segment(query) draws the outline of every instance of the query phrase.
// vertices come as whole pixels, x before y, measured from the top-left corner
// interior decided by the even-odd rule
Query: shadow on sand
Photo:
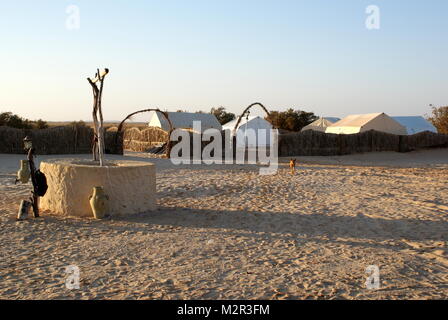
[[[390,220],[390,219],[366,217],[361,215],[355,216],[345,216],[314,214],[294,214],[282,212],[274,212],[201,210],[189,208],[175,208],[161,207],[157,211],[143,214],[125,217],[114,217],[113,220],[139,224],[194,228],[219,229],[244,231],[252,234],[261,233],[268,233],[274,235],[291,236],[297,238],[298,235],[308,238],[325,236],[330,239],[345,238],[369,239],[378,241],[397,240],[416,240],[423,241],[427,240],[448,241],[448,222],[442,221],[403,219]]]

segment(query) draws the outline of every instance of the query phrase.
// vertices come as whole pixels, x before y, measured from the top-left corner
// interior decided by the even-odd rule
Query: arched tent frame
[[[239,124],[246,113],[253,107],[257,105],[261,107],[266,114],[267,114],[268,118],[270,117],[270,114],[266,107],[262,104],[258,102],[257,102],[248,106],[239,117],[237,122],[236,122],[235,126],[233,130],[233,134],[235,134],[237,131]],[[273,126],[274,128],[274,125]]]
[[[170,137],[173,130],[173,126],[171,121],[169,118],[168,113],[160,110],[161,109],[155,108],[150,108],[148,109],[140,110],[132,113],[127,116],[119,125],[117,130],[116,139],[116,143],[118,139],[118,137],[122,132],[124,123],[135,115],[140,113],[149,112],[153,111],[158,112],[163,115],[168,122],[170,128],[168,133],[168,137],[166,143],[167,143],[166,154],[167,158],[170,158],[171,146],[171,144]]]

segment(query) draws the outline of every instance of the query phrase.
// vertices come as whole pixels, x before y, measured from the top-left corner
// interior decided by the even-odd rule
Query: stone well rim
[[[148,162],[131,160],[106,160],[103,166],[99,166],[99,161],[96,161],[84,159],[74,159],[54,159],[42,160],[41,164],[47,163],[46,164],[56,165],[66,167],[70,167],[88,169],[96,169],[94,170],[103,169],[128,168],[137,167],[146,167],[144,166],[152,167],[156,164]]]

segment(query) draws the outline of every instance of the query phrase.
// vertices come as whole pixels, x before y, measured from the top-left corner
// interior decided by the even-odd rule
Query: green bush
[[[308,112],[299,110],[295,110],[290,108],[286,111],[282,112],[278,111],[271,111],[270,116],[265,119],[270,122],[275,128],[291,131],[299,132],[302,128],[318,119],[318,117],[312,112]]]
[[[227,123],[235,119],[235,114],[228,112],[226,112],[224,107],[220,107],[216,108],[212,108],[210,112],[211,114],[215,115],[215,116],[220,123],[222,125]]]

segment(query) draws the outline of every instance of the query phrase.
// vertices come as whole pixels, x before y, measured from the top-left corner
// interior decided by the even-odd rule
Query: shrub
[[[23,129],[30,129],[34,126],[32,126],[32,122],[17,115],[12,113],[13,112],[3,112],[1,113],[0,114],[0,126],[6,126],[14,128]]]
[[[437,129],[439,133],[448,134],[448,106],[443,106],[445,107],[441,107],[435,108],[437,107],[432,107],[432,114],[428,119]]]

